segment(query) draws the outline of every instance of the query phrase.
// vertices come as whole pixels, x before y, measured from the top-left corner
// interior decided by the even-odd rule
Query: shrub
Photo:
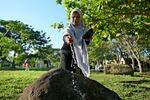
[[[106,74],[110,74],[123,75],[133,75],[134,73],[131,67],[127,65],[121,64],[107,64],[104,68],[104,73]]]

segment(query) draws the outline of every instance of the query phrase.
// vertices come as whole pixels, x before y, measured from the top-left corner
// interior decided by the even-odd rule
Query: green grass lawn
[[[150,74],[148,75],[143,75],[136,73],[136,75],[132,77],[133,76],[117,75],[106,75],[102,73],[100,73],[92,72],[90,78],[99,82],[108,88],[116,92],[122,99],[123,100],[150,100]],[[0,71],[0,100],[17,100],[20,95],[23,91],[26,86],[27,86],[39,77],[44,73],[46,73],[46,71],[25,71],[21,70],[23,71]]]

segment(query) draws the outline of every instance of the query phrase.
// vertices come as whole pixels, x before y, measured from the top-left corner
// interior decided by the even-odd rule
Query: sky
[[[56,22],[56,23],[61,22],[64,24],[68,23],[67,22],[67,11],[65,11],[64,7],[61,5],[56,4],[55,0],[0,0],[0,19],[3,20],[17,20],[22,22],[25,24],[31,25],[34,29],[40,31],[42,30],[47,33],[46,34],[47,37],[50,37],[51,41],[50,44],[52,44],[52,47],[55,48],[61,48],[62,44],[63,44],[62,37],[62,31],[64,30],[58,31],[58,29],[53,29],[55,28],[50,27],[50,25]]]

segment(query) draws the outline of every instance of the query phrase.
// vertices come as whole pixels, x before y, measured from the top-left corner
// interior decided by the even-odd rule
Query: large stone
[[[71,72],[60,69],[55,69],[57,70],[52,70],[43,75],[39,79],[34,82],[28,87],[24,90],[19,99],[20,100],[121,100],[119,96],[113,91],[112,91],[105,87],[101,84],[95,81],[80,75],[69,73]]]

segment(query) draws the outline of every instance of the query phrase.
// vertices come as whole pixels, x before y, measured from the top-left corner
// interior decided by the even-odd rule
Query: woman
[[[75,73],[83,74],[84,76],[88,77],[90,74],[90,68],[88,62],[87,46],[86,42],[90,41],[88,40],[90,39],[83,39],[83,35],[88,31],[84,24],[82,20],[82,16],[81,12],[78,8],[71,10],[70,19],[70,23],[68,27],[64,30],[64,35],[63,37],[64,43],[61,49],[61,62],[60,66],[64,69],[71,71]]]

